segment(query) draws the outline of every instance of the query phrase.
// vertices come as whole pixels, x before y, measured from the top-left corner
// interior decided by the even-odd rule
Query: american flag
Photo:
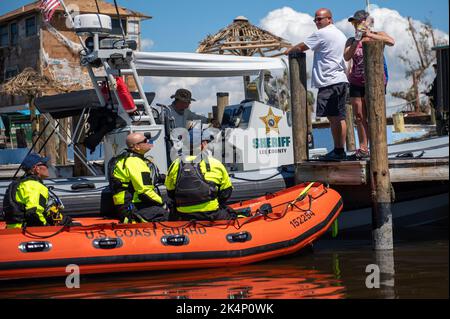
[[[44,19],[46,22],[50,21],[54,12],[60,4],[60,1],[58,0],[41,0],[40,8],[41,8]]]

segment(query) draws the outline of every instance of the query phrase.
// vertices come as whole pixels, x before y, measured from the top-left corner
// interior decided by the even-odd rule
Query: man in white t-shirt
[[[308,51],[310,49],[314,51],[314,59],[312,71],[312,87],[319,89],[317,100],[317,104],[316,115],[320,117],[327,117],[329,121],[334,142],[334,149],[329,153],[322,157],[323,160],[346,160],[345,146],[346,138],[346,107],[345,107],[348,83],[346,72],[346,65],[344,59],[344,51],[347,38],[333,23],[332,12],[328,9],[322,8],[316,11],[314,21],[319,30],[308,37],[305,41],[294,46],[285,52],[285,54]]]

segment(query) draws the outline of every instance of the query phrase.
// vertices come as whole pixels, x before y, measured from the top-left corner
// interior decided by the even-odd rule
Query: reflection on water
[[[2,282],[0,286],[0,298],[139,298],[162,299],[273,299],[334,298],[449,298],[448,239],[448,219],[445,223],[406,230],[394,229],[395,237],[395,251],[378,253],[372,250],[370,229],[361,232],[341,233],[337,239],[332,239],[327,235],[316,243],[313,252],[308,250],[296,255],[250,265],[228,268],[158,272],[82,276],[80,289],[69,289],[65,287],[65,278],[51,279],[37,279],[26,281]],[[368,288],[371,272],[367,272],[367,265],[375,265],[379,267],[379,288]]]
[[[253,298],[268,299],[331,298],[344,298],[344,288],[334,275],[325,273],[312,269],[304,269],[296,265],[264,263],[260,264],[239,267],[188,271],[180,271],[163,274],[147,273],[131,274],[119,277],[115,276],[102,276],[98,279],[91,276],[81,281],[80,289],[66,289],[63,279],[46,284],[17,285],[8,289],[0,288],[0,295],[4,298],[136,298],[169,299],[243,299]]]

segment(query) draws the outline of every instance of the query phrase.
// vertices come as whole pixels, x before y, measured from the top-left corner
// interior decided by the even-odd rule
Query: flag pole
[[[66,14],[68,19],[70,20],[71,26],[74,30],[75,27],[74,22],[70,13],[68,10],[68,9],[63,0],[59,0]],[[77,36],[83,49],[86,49],[85,45],[81,37],[77,33]]]
[[[366,0],[366,11],[370,13],[370,4],[369,0]]]

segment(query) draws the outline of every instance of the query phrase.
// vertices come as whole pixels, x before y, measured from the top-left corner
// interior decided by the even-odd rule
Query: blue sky
[[[214,34],[231,23],[235,17],[242,15],[247,17],[251,22],[284,38],[294,44],[302,41],[317,29],[312,21],[317,8],[326,7],[332,10],[336,24],[348,37],[354,34],[353,28],[346,19],[357,10],[365,8],[366,0],[228,0],[224,1],[210,0],[117,0],[119,5],[154,17],[143,22],[141,38],[143,51],[171,51],[194,52],[200,42],[209,34]],[[394,47],[386,48],[385,53],[388,63],[390,78],[387,98],[388,112],[402,110],[404,101],[394,98],[390,93],[409,89],[412,80],[407,76],[408,66],[399,58],[406,55],[415,64],[419,59],[412,37],[409,33],[407,17],[411,16],[416,29],[420,31],[426,21],[432,21],[436,38],[448,44],[449,38],[448,0],[430,0],[426,1],[410,0],[372,0],[372,13],[375,19],[375,28],[388,32],[397,41]],[[197,101],[192,108],[195,112],[206,114],[216,102],[215,92],[230,92],[230,103],[238,103],[243,97],[241,79],[211,79],[146,77],[144,84],[145,90],[157,92],[156,103],[170,104],[170,96],[180,87],[190,89]],[[0,0],[0,15],[30,3],[30,0]],[[425,91],[435,76],[431,66],[420,84],[420,90]],[[312,63],[312,52],[307,52],[307,70],[310,74]]]
[[[225,1],[209,0],[117,0],[119,5],[151,15],[153,18],[143,23],[143,31],[142,38],[151,39],[154,43],[152,50],[157,51],[194,51],[201,40],[208,34],[212,34],[231,23],[234,18],[239,15],[244,15],[254,24],[259,25],[260,21],[271,11],[286,6],[290,7],[299,12],[303,12],[312,15],[318,7],[329,7],[333,12],[336,20],[340,20],[350,15],[355,11],[365,7],[365,0],[244,0],[229,0]],[[447,33],[449,28],[448,9],[448,0],[430,0],[426,1],[410,0],[377,0],[370,3],[398,11],[403,16],[411,16],[417,20],[423,21],[430,20],[435,27]],[[0,0],[0,15],[31,2],[27,0]]]

